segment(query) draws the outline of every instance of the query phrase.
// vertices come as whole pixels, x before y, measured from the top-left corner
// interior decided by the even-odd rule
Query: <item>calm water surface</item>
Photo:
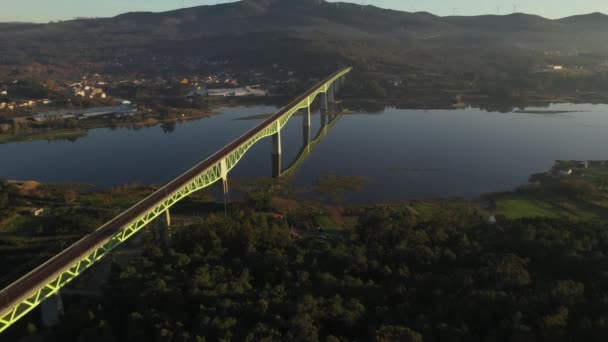
[[[572,113],[554,114],[491,113],[475,109],[455,110],[402,110],[390,108],[378,113],[355,113],[342,116],[298,171],[292,181],[299,186],[312,186],[323,175],[361,176],[370,180],[364,189],[350,195],[352,202],[386,201],[457,196],[471,198],[483,193],[512,189],[526,182],[531,174],[548,170],[556,160],[608,160],[608,106],[558,104],[547,109],[581,111]],[[0,176],[10,179],[73,183],[93,183],[101,187],[108,187],[129,183],[165,183],[254,126],[262,120],[236,120],[247,116],[275,112],[277,108],[269,106],[222,108],[221,114],[210,118],[178,124],[173,132],[165,133],[160,126],[135,130],[123,129],[93,129],[87,136],[76,141],[36,141],[0,145]],[[230,177],[267,177],[271,175],[270,138],[257,143],[232,172]],[[292,118],[283,131],[283,165],[289,164],[297,154],[302,144],[301,118],[296,116]],[[312,130],[313,137],[320,128],[320,115],[315,113]]]

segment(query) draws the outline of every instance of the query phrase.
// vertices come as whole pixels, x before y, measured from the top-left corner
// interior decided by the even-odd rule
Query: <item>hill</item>
[[[559,50],[565,54],[583,52],[604,54],[608,52],[608,16],[597,13],[555,20],[524,14],[514,14],[505,16],[439,17],[425,12],[411,13],[346,3],[331,3],[315,0],[244,0],[238,2],[181,9],[162,13],[136,12],[103,19],[85,19],[45,24],[26,24],[12,23],[0,24],[0,69],[6,70],[16,66],[69,66],[107,71],[130,67],[149,71],[155,69],[152,60],[183,60],[189,58],[212,60],[229,60],[241,65],[256,65],[272,63],[286,63],[300,68],[339,63],[361,65],[371,70],[409,67],[447,69],[454,67],[446,56],[454,57],[460,68],[478,69],[478,60],[490,58],[500,64],[503,57],[522,56],[533,58],[545,50]]]

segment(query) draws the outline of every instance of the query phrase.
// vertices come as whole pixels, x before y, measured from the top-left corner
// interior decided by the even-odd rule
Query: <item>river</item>
[[[541,110],[572,111],[567,113],[499,113],[470,108],[459,110],[409,110],[389,108],[373,113],[363,111],[342,115],[293,177],[293,185],[311,188],[321,176],[359,176],[368,179],[364,187],[349,194],[350,201],[357,203],[414,199],[456,197],[472,198],[483,193],[511,190],[527,182],[530,175],[550,169],[556,160],[608,160],[608,105],[572,104],[555,104],[547,108],[526,108],[531,111]],[[277,111],[272,105],[218,109],[220,114],[201,120],[178,123],[170,133],[160,126],[136,129],[92,129],[86,136],[75,141],[38,141],[0,144],[0,177],[11,179],[61,183],[91,183],[103,188],[130,183],[166,183],[258,123],[262,118],[239,120],[247,117]],[[267,177],[271,175],[271,139],[265,139],[254,146],[232,172],[231,177]],[[295,158],[302,144],[302,125],[300,117],[294,116],[282,131],[283,149],[283,165],[287,165]],[[314,113],[312,136],[320,129],[320,114]]]

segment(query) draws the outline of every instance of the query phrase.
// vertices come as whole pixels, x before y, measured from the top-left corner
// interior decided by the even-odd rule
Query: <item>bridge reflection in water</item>
[[[280,170],[280,162],[278,166],[274,164],[275,161],[273,157],[273,176],[279,176],[287,178],[294,176],[295,174],[313,152],[317,146],[321,143],[328,133],[340,119],[342,115],[341,113],[333,111],[324,111],[322,110],[320,114],[321,121],[321,125],[319,130],[315,137],[311,140],[311,125],[303,125],[303,133],[302,146],[291,164],[287,166],[284,170]]]
[[[281,175],[281,130],[293,115],[300,110],[305,110],[303,125],[306,136],[310,136],[311,106],[317,97],[321,96],[321,109],[327,116],[328,111],[335,102],[335,94],[344,82],[346,76],[353,68],[344,68],[318,83],[279,111],[186,172],[144,199],[11,284],[0,292],[0,334],[44,301],[57,296],[59,290],[107,255],[115,248],[158,218],[165,220],[165,225],[170,226],[170,208],[193,193],[221,181],[224,194],[224,200],[228,202],[228,174],[255,143],[266,137],[272,137],[272,161],[276,176]],[[294,164],[285,171],[286,176],[294,172]],[[323,123],[321,133],[326,125]]]

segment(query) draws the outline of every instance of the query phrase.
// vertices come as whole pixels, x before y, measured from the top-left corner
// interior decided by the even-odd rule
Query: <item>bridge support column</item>
[[[228,169],[226,163],[226,159],[222,160],[220,165],[221,171],[221,176],[222,188],[224,203],[225,214],[227,214],[227,206],[230,202],[229,192],[228,179],[227,175],[228,173]]]
[[[327,112],[328,110],[328,94],[326,91],[325,93],[321,93],[321,110],[320,110],[322,114]]]
[[[64,311],[62,299],[60,292],[58,291],[57,293],[43,301],[40,305],[41,309],[41,318],[42,324],[46,327],[51,327],[57,324],[61,315],[63,315]]]
[[[323,111],[322,110],[320,115],[321,123],[321,127],[322,129],[326,126],[328,122],[327,123],[328,115],[328,111],[327,109]]]
[[[272,177],[277,178],[281,176],[282,170],[282,156],[281,135],[279,129],[276,134],[272,135]]]
[[[311,126],[303,126],[303,146],[307,146],[310,144],[311,136]]]
[[[303,111],[305,111],[303,114],[303,126],[306,127],[308,126],[309,128],[311,125],[311,110],[310,105]]]
[[[333,84],[329,87],[328,92],[328,101],[330,105],[334,103],[335,101],[334,85]]]
[[[222,179],[223,190],[224,198],[224,203],[226,207],[230,202],[229,189],[228,183],[228,179],[226,178],[227,179]]]
[[[164,247],[168,247],[171,236],[171,218],[169,208],[165,212],[164,219],[161,214],[161,216],[157,217],[156,222],[156,228],[155,239]]]

